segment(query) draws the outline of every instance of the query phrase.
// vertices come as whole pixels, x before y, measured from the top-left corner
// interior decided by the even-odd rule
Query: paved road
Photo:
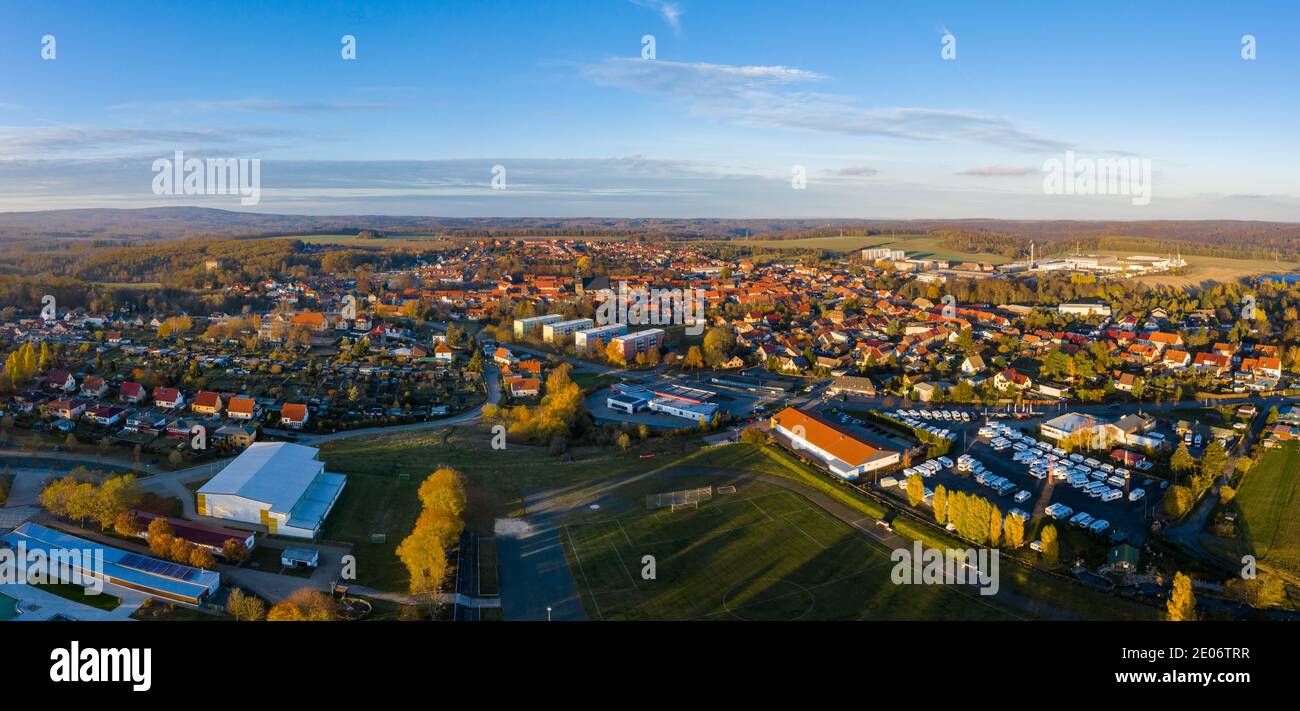
[[[562,537],[566,533],[560,522],[571,509],[564,506],[557,506],[551,492],[536,492],[525,497],[527,529],[510,531],[498,530],[496,534],[501,595],[502,618],[508,620],[547,620],[566,621],[587,619],[574,575],[566,559]]]

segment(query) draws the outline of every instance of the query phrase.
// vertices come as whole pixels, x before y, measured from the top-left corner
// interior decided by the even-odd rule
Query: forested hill
[[[352,215],[315,216],[253,213],[195,207],[164,207],[136,209],[82,209],[0,213],[0,241],[27,239],[153,239],[220,236],[229,237],[316,234],[352,234],[365,229],[386,234],[443,233],[461,237],[650,236],[690,239],[797,239],[850,234],[930,233],[973,251],[1017,251],[1031,240],[1043,245],[1069,243],[1086,249],[1161,248],[1178,249],[1178,243],[1200,245],[1199,252],[1241,256],[1293,254],[1300,243],[1300,224],[1234,220],[1098,222],[1061,220],[1033,221],[985,219],[954,220],[688,219],[646,218],[456,218],[424,216]]]

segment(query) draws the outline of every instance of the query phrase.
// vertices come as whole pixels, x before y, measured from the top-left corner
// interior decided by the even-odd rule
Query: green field
[[[457,238],[449,235],[425,234],[394,234],[379,238],[363,239],[354,234],[313,234],[309,235],[291,235],[274,237],[274,239],[283,239],[298,240],[308,244],[329,245],[379,249],[386,248],[442,249],[452,248],[458,245]],[[567,240],[592,241],[620,241],[627,238],[619,236],[516,236],[504,238],[532,241]]]
[[[408,577],[394,550],[412,528],[420,508],[416,494],[420,481],[439,466],[453,466],[465,475],[468,492],[467,527],[488,535],[497,518],[524,516],[524,495],[546,490],[553,508],[574,511],[562,519],[573,537],[567,555],[580,591],[599,602],[605,617],[682,619],[696,617],[735,618],[728,608],[756,619],[789,619],[805,613],[810,599],[816,602],[804,618],[1012,618],[995,602],[945,586],[894,586],[888,580],[888,552],[799,494],[750,478],[735,482],[739,490],[696,511],[650,513],[644,508],[644,495],[671,489],[728,483],[739,475],[767,475],[796,483],[808,496],[823,496],[868,521],[884,517],[886,508],[771,446],[743,445],[700,449],[694,438],[678,437],[638,442],[627,455],[600,448],[576,448],[568,460],[547,455],[544,449],[512,444],[504,451],[492,450],[486,431],[458,428],[347,439],[328,443],[319,455],[331,470],[348,474],[348,484],[327,523],[323,538],[356,542],[359,584],[390,590],[405,590]],[[1008,563],[1002,564],[1002,590],[1035,601],[1028,610],[1013,609],[1014,617],[1067,616],[1084,619],[1149,619],[1157,615],[1149,608]],[[964,547],[935,530],[899,518],[894,529],[931,547]],[[677,581],[668,589],[642,589],[630,583],[646,553],[657,555],[658,583]],[[574,548],[589,569],[590,589],[584,581]],[[370,543],[371,533],[385,533],[385,543]],[[586,508],[595,499],[603,502],[597,512]],[[601,617],[589,600],[589,617]]]
[[[952,586],[895,585],[890,579],[889,552],[801,496],[761,482],[743,482],[734,494],[720,494],[692,510],[646,510],[638,489],[623,513],[617,516],[584,516],[565,524],[563,538],[587,611],[595,619],[677,620],[682,619],[804,620],[843,619],[1011,620],[1016,618],[975,594]],[[646,554],[655,557],[655,579],[647,580],[640,574]],[[651,488],[664,489],[667,483],[658,480]]]
[[[105,611],[115,610],[121,603],[121,598],[105,593],[91,594],[81,585],[57,583],[36,584],[34,587],[79,603]]]
[[[864,236],[851,236],[817,237],[783,240],[761,239],[738,239],[726,241],[715,241],[710,244],[752,247],[768,249],[799,249],[826,250],[838,252],[854,251],[867,247],[880,246],[908,236],[868,235]]]
[[[1233,542],[1231,553],[1236,555],[1251,554],[1265,567],[1277,569],[1291,576],[1300,576],[1300,445],[1292,443],[1280,449],[1270,450],[1245,477],[1232,505],[1239,510],[1242,540]]]
[[[496,518],[522,515],[524,494],[537,489],[553,489],[597,482],[614,476],[643,472],[666,464],[667,449],[683,444],[679,439],[638,446],[637,453],[663,451],[664,458],[641,459],[637,454],[612,454],[599,450],[576,451],[577,459],[566,461],[546,454],[545,449],[511,443],[504,451],[491,449],[489,433],[460,427],[453,431],[440,430],[353,438],[327,443],[319,455],[331,470],[346,474],[349,480],[334,511],[326,521],[324,539],[355,542],[359,583],[386,590],[406,590],[409,578],[395,551],[401,540],[411,532],[420,509],[417,493],[421,481],[442,465],[452,467],[464,474],[469,501],[465,516],[468,529],[490,534]],[[371,534],[385,534],[386,542],[371,542]]]
[[[308,244],[380,249],[408,248],[421,249],[444,249],[454,246],[453,242],[444,236],[431,234],[395,235],[381,238],[363,239],[354,234],[317,234],[313,235],[297,235],[277,237],[276,239],[298,240]]]

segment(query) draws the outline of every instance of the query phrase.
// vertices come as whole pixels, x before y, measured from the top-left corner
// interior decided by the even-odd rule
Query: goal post
[[[669,508],[674,511],[684,508],[697,508],[700,502],[712,500],[713,487],[706,487],[680,490],[647,495],[646,500],[647,509]]]

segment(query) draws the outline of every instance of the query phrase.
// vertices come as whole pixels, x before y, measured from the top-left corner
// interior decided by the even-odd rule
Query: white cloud
[[[1029,152],[1060,151],[1073,147],[1071,143],[1025,130],[1007,118],[968,111],[917,107],[867,108],[848,96],[797,90],[800,84],[827,78],[814,72],[786,66],[743,66],[618,58],[611,58],[583,69],[584,76],[599,84],[637,91],[677,96],[689,100],[691,111],[751,126],[802,130],[854,136],[877,136],[922,141],[957,141],[991,145]]]
[[[170,153],[177,149],[189,151],[216,150],[245,152],[253,148],[254,141],[265,147],[267,140],[295,136],[301,134],[280,129],[249,127],[225,128],[150,129],[72,125],[42,126],[0,126],[0,154],[12,159],[33,158],[87,158],[124,155],[143,152]]]
[[[664,0],[630,0],[633,4],[656,11],[671,28],[676,33],[681,32],[681,16],[684,12],[677,3],[671,2]]]
[[[130,102],[109,106],[111,110],[162,112],[173,114],[190,113],[236,112],[291,114],[307,114],[380,110],[394,107],[390,104],[363,102],[295,102],[270,99],[247,98],[226,100],[185,100],[142,102]]]
[[[1040,172],[1039,168],[1031,167],[989,166],[983,166],[960,171],[958,175],[980,177],[1011,177],[1031,175]]]

